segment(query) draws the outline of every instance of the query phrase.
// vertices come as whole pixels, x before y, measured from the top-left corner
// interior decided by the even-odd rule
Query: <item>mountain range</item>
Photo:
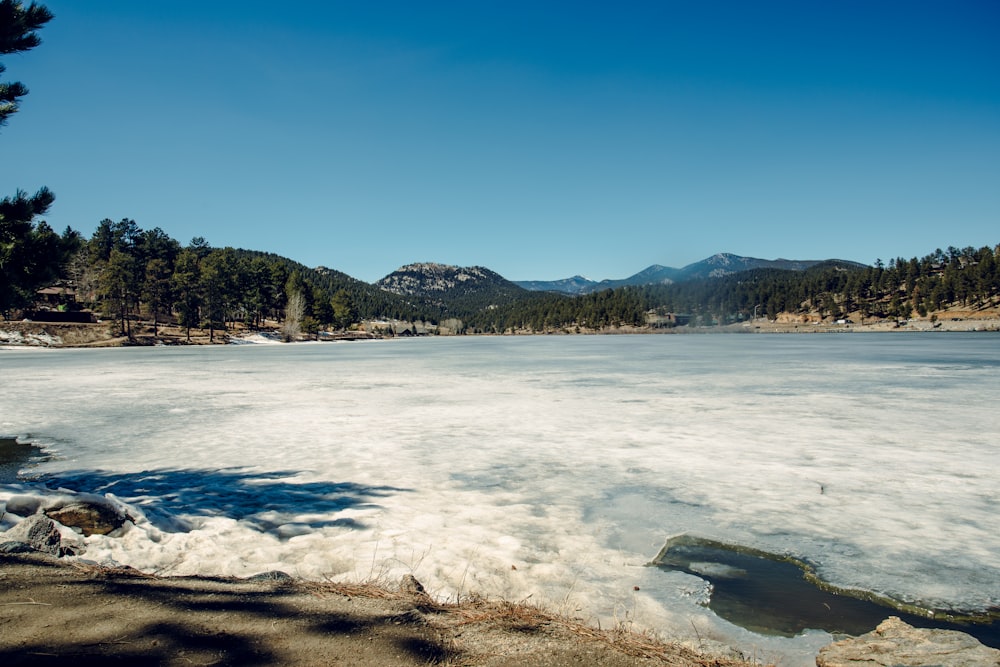
[[[826,260],[789,260],[783,259],[769,260],[740,256],[729,253],[719,253],[706,259],[687,265],[680,269],[654,264],[627,278],[596,281],[590,280],[578,275],[570,278],[552,281],[514,281],[518,286],[531,291],[546,291],[570,294],[583,294],[625,286],[634,286],[654,284],[667,284],[707,278],[716,278],[748,270],[765,268],[803,271]],[[840,263],[862,265],[841,260],[832,260]]]
[[[521,290],[579,295],[626,286],[679,283],[694,280],[720,277],[749,270],[765,268],[802,271],[826,261],[834,261],[846,265],[865,266],[858,263],[839,260],[769,260],[740,256],[729,253],[720,253],[678,269],[659,265],[652,265],[627,278],[595,281],[579,276],[553,281],[511,281],[485,267],[461,267],[432,263],[417,263],[404,266],[374,284],[382,290],[404,296],[422,297],[434,301],[490,292],[492,298],[500,302],[515,300]]]

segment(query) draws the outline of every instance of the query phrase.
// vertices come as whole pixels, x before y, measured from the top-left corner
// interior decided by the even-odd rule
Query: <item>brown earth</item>
[[[91,324],[18,321],[0,322],[0,344],[11,344],[46,347],[117,347],[129,345],[180,344],[222,344],[228,341],[227,333],[216,331],[212,337],[208,330],[192,329],[190,337],[184,328],[162,324],[157,327],[155,336],[151,323],[133,323],[132,339],[120,335],[118,324],[105,322]]]
[[[745,667],[748,663],[733,659],[704,656],[682,646],[662,643],[627,631],[601,631],[576,620],[557,617],[530,605],[474,600],[458,604],[439,604],[417,591],[389,591],[385,587],[277,580],[258,581],[214,578],[158,578],[127,569],[110,569],[64,562],[41,555],[0,555],[0,662],[4,665],[340,665],[361,667],[427,665],[510,667],[533,665],[551,667],[574,665],[704,667]]]
[[[866,318],[859,312],[848,313],[843,324],[833,317],[821,318],[818,313],[802,314],[780,313],[775,320],[759,319],[733,327],[750,327],[761,332],[786,332],[873,331],[1000,331],[1000,305],[992,303],[979,308],[967,308],[959,306],[904,320],[892,318]]]

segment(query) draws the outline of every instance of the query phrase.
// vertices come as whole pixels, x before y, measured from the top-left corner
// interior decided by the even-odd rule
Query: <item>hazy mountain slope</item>
[[[578,275],[570,278],[552,281],[512,281],[518,286],[530,291],[542,291],[557,292],[569,294],[580,294],[588,292],[599,283]]]
[[[680,269],[658,265],[652,265],[627,278],[621,279],[607,279],[600,281],[590,281],[579,276],[555,281],[519,281],[515,284],[532,291],[546,291],[570,294],[584,294],[596,291],[621,287],[660,284],[668,284],[706,278],[715,278],[755,269],[778,269],[802,271],[828,260],[789,260],[783,259],[769,260],[740,256],[729,253],[719,253],[703,260],[688,265]],[[865,265],[851,262],[845,262],[860,267]]]

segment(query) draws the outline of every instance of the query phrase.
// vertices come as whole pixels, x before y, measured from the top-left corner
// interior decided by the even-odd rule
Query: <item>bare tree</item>
[[[285,312],[285,317],[281,331],[284,342],[292,342],[298,339],[301,332],[301,326],[305,313],[305,300],[301,291],[294,291],[289,294]]]

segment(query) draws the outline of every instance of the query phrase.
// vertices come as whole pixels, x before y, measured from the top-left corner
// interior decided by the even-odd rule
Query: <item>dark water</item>
[[[956,630],[972,635],[985,645],[1000,648],[1000,624],[995,619],[983,618],[983,623],[938,620],[902,611],[889,605],[823,590],[805,578],[803,569],[797,564],[765,555],[742,552],[711,543],[699,543],[695,538],[692,543],[668,545],[653,563],[662,569],[683,571],[709,581],[714,587],[708,607],[718,616],[754,632],[768,635],[795,636],[807,629],[821,629],[833,634],[860,635],[869,632],[889,616],[897,616],[914,627]]]
[[[44,455],[41,449],[34,445],[27,443],[19,443],[16,439],[0,437],[0,484],[18,482],[18,472],[31,462],[39,461],[44,459]]]

